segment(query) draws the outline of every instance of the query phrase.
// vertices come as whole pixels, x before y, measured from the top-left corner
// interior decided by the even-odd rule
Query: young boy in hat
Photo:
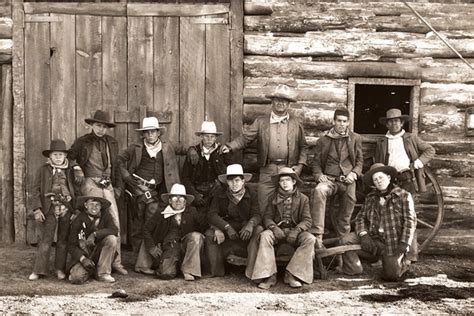
[[[142,240],[143,225],[156,213],[159,207],[159,194],[165,193],[169,191],[174,183],[180,183],[178,163],[173,145],[167,140],[163,138],[165,128],[160,126],[157,117],[144,117],[142,127],[136,130],[140,133],[143,139],[141,142],[131,145],[124,151],[118,155],[117,164],[122,177],[125,183],[125,188],[131,193],[136,205],[136,219],[134,222],[132,233],[133,243],[137,249]],[[135,270],[140,273],[141,267],[136,266]]]
[[[219,185],[217,180],[217,176],[224,173],[227,165],[231,163],[231,159],[230,155],[220,153],[222,145],[218,141],[218,137],[224,133],[217,131],[216,124],[212,121],[204,121],[201,126],[201,130],[194,133],[202,139],[199,144],[191,147],[198,155],[199,159],[197,164],[193,163],[188,154],[183,166],[182,175],[183,183],[189,193],[195,196],[193,204],[202,212],[207,212],[212,191],[216,189]]]
[[[298,190],[297,185],[302,183],[298,176],[292,168],[284,167],[279,170],[278,174],[273,176],[272,180],[279,188],[269,203],[263,217],[263,222],[266,229],[260,235],[258,239],[258,251],[255,257],[255,263],[249,262],[248,264],[253,264],[253,269],[247,267],[246,276],[259,284],[258,288],[267,289],[277,283],[277,268],[275,252],[275,245],[281,246],[288,244],[293,247],[295,251],[286,267],[284,278],[284,282],[295,288],[303,286],[301,282],[309,284],[313,282],[313,262],[316,237],[307,231],[312,225],[308,198]]]
[[[154,214],[152,218],[145,224],[144,231],[144,247],[141,246],[136,265],[142,267],[142,272],[149,274],[154,274],[152,268],[156,268],[156,277],[163,279],[171,279],[175,278],[178,272],[178,265],[186,281],[193,281],[197,277],[201,277],[201,255],[204,243],[204,236],[201,232],[206,228],[205,217],[198,213],[196,209],[191,204],[194,198],[192,195],[187,194],[184,185],[180,184],[174,184],[169,193],[165,193],[161,195],[162,200],[167,204],[165,208]]]
[[[112,283],[116,280],[111,276],[113,260],[117,253],[117,242],[118,228],[113,218],[109,212],[111,202],[101,197],[89,196],[82,196],[77,199],[77,207],[83,211],[72,221],[69,239],[69,252],[72,258],[72,267],[70,271],[69,280],[74,284],[81,284],[88,280],[90,276],[95,275],[98,281]]]
[[[121,178],[117,173],[116,159],[118,155],[118,143],[114,137],[106,134],[109,128],[115,127],[106,111],[97,110],[92,118],[86,118],[85,122],[91,126],[91,132],[80,137],[75,141],[71,148],[68,156],[71,160],[75,160],[79,166],[74,166],[75,172],[75,179],[78,184],[81,184],[81,194],[85,196],[96,196],[105,198],[111,203],[110,208],[110,213],[116,225],[119,229],[119,234],[117,237],[117,250],[118,254],[113,264],[114,271],[125,276],[128,273],[121,263],[121,250],[120,227],[119,215],[116,200],[121,194]]]
[[[57,231],[57,236],[55,260],[55,266],[57,277],[59,280],[65,279],[65,272],[67,253],[67,240],[69,229],[69,223],[72,212],[73,199],[75,195],[73,182],[74,178],[72,166],[66,157],[68,152],[65,142],[59,139],[51,140],[50,150],[44,150],[42,154],[48,158],[46,163],[39,168],[33,185],[32,194],[30,201],[30,209],[33,210],[34,218],[40,227],[42,232],[35,260],[33,271],[29,276],[29,280],[37,280],[40,276],[49,274],[49,262],[51,246]]]
[[[376,162],[363,177],[365,185],[373,188],[372,192],[367,195],[362,208],[356,218],[355,231],[346,236],[342,240],[341,244],[361,244],[364,257],[374,260],[382,258],[382,278],[389,281],[396,281],[406,272],[412,260],[416,260],[417,252],[417,247],[415,235],[417,220],[412,195],[407,191],[395,185],[394,181],[398,171],[393,167]],[[361,274],[363,269],[356,251],[350,251],[343,254],[343,262],[342,271],[348,275]]]
[[[210,207],[208,214],[208,223],[213,226],[206,231],[206,250],[212,276],[223,276],[225,273],[224,264],[224,260],[228,255],[232,254],[243,257],[247,257],[249,253],[255,255],[256,251],[251,249],[247,252],[247,246],[252,245],[256,246],[256,243],[248,243],[252,239],[257,238],[259,234],[263,229],[259,224],[261,223],[261,216],[258,207],[258,199],[256,193],[249,189],[245,184],[251,179],[252,175],[248,173],[244,173],[241,164],[232,164],[227,167],[226,173],[218,176],[219,181],[225,185],[220,187],[215,191],[211,200]],[[254,259],[249,258],[249,262],[254,262]]]

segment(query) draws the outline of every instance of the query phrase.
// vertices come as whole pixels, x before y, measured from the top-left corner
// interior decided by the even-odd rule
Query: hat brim
[[[76,207],[82,209],[84,209],[84,203],[89,200],[91,199],[100,202],[102,206],[101,205],[101,209],[106,209],[110,207],[111,206],[111,202],[101,197],[93,196],[81,196],[77,198],[76,203]]]
[[[373,169],[366,172],[362,178],[363,181],[365,185],[370,187],[374,185],[373,182],[372,177],[375,173],[380,172],[390,175],[392,181],[394,181],[397,176],[398,172],[397,171],[394,167],[390,166],[382,166]]]
[[[67,155],[69,152],[69,150],[61,150],[57,149],[59,150],[45,150],[42,152],[43,156],[49,158],[50,153],[55,152],[63,152]]]
[[[266,98],[270,99],[275,98],[285,99],[291,102],[295,102],[297,101],[296,99],[291,97],[287,95],[276,93],[274,94],[269,94],[265,95],[265,99]]]
[[[385,124],[388,120],[393,119],[399,118],[404,121],[407,122],[405,121],[410,121],[410,119],[409,115],[400,115],[402,116],[390,117],[391,118],[383,117],[379,118],[379,122],[383,124]]]
[[[91,118],[86,118],[85,121],[87,124],[92,125],[94,123],[101,123],[111,128],[116,126],[116,124],[104,121],[98,120]]]
[[[280,177],[283,176],[289,176],[293,178],[296,182],[297,186],[301,186],[303,183],[303,182],[299,176],[295,173],[281,173],[283,174],[278,174],[271,176],[271,179],[273,183],[277,186],[278,186]]]
[[[200,136],[204,134],[212,134],[218,136],[222,135],[224,133],[220,132],[209,132],[197,131],[199,132],[195,132],[196,137],[197,136]]]
[[[250,181],[253,176],[251,173],[245,173],[241,174],[224,174],[218,175],[218,179],[221,183],[226,184],[227,184],[227,178],[230,176],[242,176],[246,182]]]
[[[167,203],[170,201],[168,201],[171,196],[177,196],[177,194],[166,193],[162,193],[164,194],[161,194],[161,198],[163,202]],[[195,197],[193,195],[187,194],[185,195],[187,204],[191,204],[194,201]],[[181,196],[183,195],[178,195]]]
[[[139,131],[155,130],[160,130],[160,132],[162,132],[166,131],[166,127],[158,127],[160,128],[152,127],[145,127],[143,128],[139,128],[134,130]]]

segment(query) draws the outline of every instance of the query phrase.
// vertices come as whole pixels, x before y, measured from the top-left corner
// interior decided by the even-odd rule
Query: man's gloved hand
[[[74,179],[76,183],[76,184],[80,185],[84,182],[85,176],[82,170],[79,166],[75,166],[74,169]]]
[[[399,256],[406,255],[409,251],[411,246],[403,242],[399,242],[398,249],[398,254]]]
[[[224,228],[228,236],[231,240],[236,240],[238,237],[237,233],[233,227],[229,224],[227,224]]]
[[[42,209],[40,208],[36,208],[38,209],[35,209],[33,213],[34,213],[34,218],[37,222],[41,223],[45,221],[45,217],[43,213],[42,214]]]
[[[149,253],[155,260],[161,257],[163,252],[161,246],[160,242],[159,244],[156,245],[149,250]]]
[[[250,239],[252,235],[254,227],[254,225],[252,221],[248,221],[246,225],[241,229],[239,233],[240,239],[245,241]]]
[[[274,235],[276,240],[282,240],[286,238],[285,234],[281,228],[279,226],[275,225],[269,229],[271,229]]]
[[[219,150],[219,154],[226,154],[230,152],[231,150],[231,148],[226,145],[222,145]]]
[[[413,164],[413,167],[416,169],[420,169],[424,167],[424,166],[423,162],[420,159],[416,159]]]
[[[225,241],[225,235],[223,231],[217,228],[214,228],[214,240],[218,245]]]
[[[86,245],[87,247],[91,247],[95,246],[96,233],[94,232],[90,234],[86,240]]]
[[[131,175],[128,175],[123,179],[127,185],[128,185],[132,188],[136,188],[140,184],[136,178]]]
[[[353,182],[357,180],[357,174],[354,172],[350,172],[346,177],[344,181],[344,183],[348,184],[352,184]]]
[[[291,167],[291,169],[293,169],[298,176],[300,176],[303,169],[303,164],[298,164]]]
[[[298,236],[301,231],[301,229],[296,227],[296,228],[291,229],[289,233],[288,234],[286,241],[291,245],[295,245]]]
[[[190,160],[192,165],[197,165],[199,161],[199,155],[196,150],[195,147],[192,146],[188,148],[187,155],[188,159]]]
[[[80,261],[80,262],[85,269],[89,272],[93,272],[95,269],[95,263],[90,259],[84,256]]]
[[[370,236],[369,234],[365,234],[364,236],[360,237],[361,246],[362,250],[363,250],[370,253],[374,255],[377,253],[377,246],[375,242]]]

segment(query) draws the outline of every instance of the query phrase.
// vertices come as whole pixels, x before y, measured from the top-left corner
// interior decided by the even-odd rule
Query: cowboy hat
[[[289,167],[282,167],[275,175],[271,176],[271,178],[272,182],[276,185],[278,185],[280,177],[283,176],[289,176],[295,180],[297,185],[302,185],[303,183],[302,181],[293,169]]]
[[[242,166],[239,164],[230,164],[232,165],[228,165],[226,170],[226,174],[217,175],[220,182],[226,184],[227,178],[229,176],[241,176],[243,177],[245,181],[249,181],[252,177],[252,174],[248,173],[244,173],[243,170]]]
[[[158,119],[155,117],[145,117],[143,120],[141,128],[136,129],[136,131],[156,130],[160,130],[160,132],[162,132],[167,128],[163,127],[161,127],[160,128]]]
[[[53,152],[60,152],[69,153],[69,150],[66,149],[66,145],[64,141],[60,139],[55,139],[51,141],[50,145],[50,149],[46,150],[45,150],[42,152],[43,156],[48,157],[49,157],[50,153]]]
[[[382,163],[375,163],[370,167],[369,171],[366,172],[363,177],[363,181],[366,186],[373,186],[373,181],[372,177],[375,173],[379,172],[383,172],[391,177],[391,181],[394,181],[397,175],[397,171],[394,167],[385,165]]]
[[[87,124],[91,125],[94,123],[100,123],[104,124],[110,128],[114,127],[117,125],[113,123],[112,123],[110,119],[109,114],[106,112],[101,110],[97,110],[94,114],[92,118],[86,118],[85,121]]]
[[[189,194],[186,194],[186,189],[184,185],[178,183],[174,183],[169,193],[165,193],[161,195],[161,198],[163,202],[168,203],[169,198],[173,196],[185,196],[186,198],[187,203],[190,204],[194,201],[194,196]]]
[[[272,92],[265,95],[266,98],[279,98],[288,100],[292,102],[296,102],[296,100],[293,93],[292,93],[290,89],[287,85],[279,84]]]
[[[101,203],[101,209],[106,209],[110,207],[111,206],[111,202],[101,197],[93,196],[79,196],[77,199],[76,203],[76,207],[79,208],[84,208],[84,203],[90,200],[96,201]]]
[[[409,115],[403,115],[400,109],[394,108],[392,108],[386,111],[386,117],[382,117],[378,119],[381,124],[385,124],[388,120],[392,119],[399,118],[404,121],[409,121],[410,119]]]
[[[217,128],[215,122],[211,121],[204,121],[201,126],[201,131],[195,132],[195,135],[199,136],[203,134],[208,134],[220,135],[224,134],[221,132],[217,132]]]

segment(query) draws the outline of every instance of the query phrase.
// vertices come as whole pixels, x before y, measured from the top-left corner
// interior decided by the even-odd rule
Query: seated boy
[[[316,237],[307,231],[312,225],[309,206],[309,199],[295,186],[302,183],[294,170],[288,167],[284,167],[279,170],[277,175],[272,176],[272,181],[278,186],[278,190],[268,204],[263,216],[263,223],[266,228],[254,242],[258,242],[258,250],[256,256],[249,254],[249,258],[255,258],[255,262],[248,262],[246,276],[259,284],[258,288],[267,289],[277,283],[277,268],[275,252],[275,243],[279,247],[288,244],[293,247],[295,251],[286,267],[284,282],[293,287],[302,287],[301,281],[308,284],[313,282],[313,262]],[[253,269],[249,269],[249,265],[253,265]]]
[[[55,266],[57,278],[61,280],[65,278],[65,270],[67,254],[67,240],[69,229],[69,223],[72,212],[71,205],[74,194],[74,188],[73,184],[74,178],[73,170],[69,161],[66,157],[68,151],[63,140],[56,139],[51,141],[50,150],[43,150],[43,155],[48,158],[47,162],[39,168],[35,179],[30,202],[30,207],[33,211],[35,220],[36,220],[42,232],[34,264],[33,271],[29,276],[29,280],[38,280],[40,276],[49,274],[49,262],[51,247],[57,229],[57,237],[55,259]]]

